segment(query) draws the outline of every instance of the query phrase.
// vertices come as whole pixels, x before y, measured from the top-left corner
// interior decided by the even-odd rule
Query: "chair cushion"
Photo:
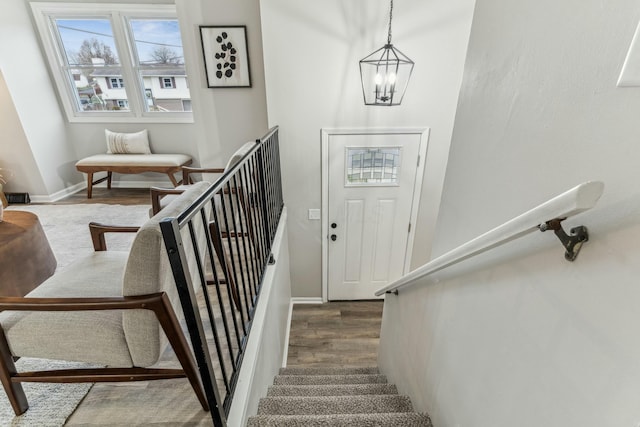
[[[256,143],[253,141],[249,141],[244,144],[231,156],[226,165],[224,169],[228,170],[237,164],[247,152],[251,150],[251,148],[255,147]]]
[[[127,296],[166,292],[170,299],[178,317],[182,317],[178,296],[159,224],[163,218],[176,217],[202,195],[209,186],[207,182],[199,182],[191,186],[140,228],[132,245],[123,280],[123,295]],[[149,366],[156,363],[167,341],[153,313],[147,310],[129,310],[123,313],[123,320],[125,335],[133,362],[137,366]],[[182,230],[183,248],[188,259],[192,282],[199,284],[195,255],[187,227]],[[194,223],[200,249],[205,247],[205,235],[202,221],[198,220]],[[199,257],[202,263],[206,254],[202,251]]]
[[[13,354],[17,356],[54,359],[95,363],[119,367],[128,367],[133,366],[125,338],[122,322],[122,310],[106,310],[102,311],[28,312],[8,311],[0,314],[0,320]],[[122,276],[128,256],[128,252],[107,251],[94,253],[69,265],[62,271],[55,274],[26,296],[30,297],[113,297],[122,296]]]

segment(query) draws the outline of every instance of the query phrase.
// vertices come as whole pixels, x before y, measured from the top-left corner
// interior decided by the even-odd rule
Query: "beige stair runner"
[[[409,398],[398,394],[396,386],[388,383],[385,376],[379,374],[378,368],[283,368],[274,380],[274,385],[270,386],[266,397],[260,400],[258,414],[248,419],[248,427],[344,426],[399,426],[432,427],[429,416],[415,412]]]

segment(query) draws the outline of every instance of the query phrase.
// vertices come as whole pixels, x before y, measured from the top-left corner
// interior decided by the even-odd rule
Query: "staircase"
[[[414,412],[409,397],[399,395],[395,385],[388,384],[385,376],[379,374],[378,368],[293,368],[282,368],[274,380],[274,385],[270,386],[266,397],[260,400],[257,415],[249,418],[247,427],[348,426],[411,426],[432,427],[430,418],[426,415]]]

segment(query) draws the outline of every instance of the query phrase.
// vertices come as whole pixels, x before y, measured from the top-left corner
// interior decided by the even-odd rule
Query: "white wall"
[[[223,167],[234,152],[245,142],[259,138],[267,131],[267,118],[262,53],[262,42],[259,3],[249,0],[176,0],[185,50],[186,63],[190,84],[195,124],[193,137],[197,142],[200,164],[210,167]],[[208,88],[204,65],[199,25],[246,25],[252,88]]]
[[[16,179],[9,182],[6,186],[6,191],[29,191],[33,195],[50,194],[56,192],[78,181],[68,164],[76,157],[73,145],[68,140],[62,115],[49,79],[45,63],[40,53],[36,36],[32,26],[27,6],[23,0],[4,1],[0,18],[0,67],[4,75],[4,82],[13,102],[23,134],[25,138],[10,139],[8,134],[0,139],[0,157],[2,157],[2,168],[16,169]],[[23,179],[25,175],[32,178]]]
[[[565,262],[561,245],[553,234],[537,233],[439,275],[423,286],[401,291],[399,297],[386,297],[379,359],[383,371],[405,392],[410,394],[418,410],[429,410],[437,426],[631,426],[640,423],[640,345],[636,325],[640,324],[639,289],[640,188],[639,183],[640,88],[616,88],[616,82],[640,15],[640,3],[622,0],[614,4],[593,0],[514,2],[477,0],[434,247],[436,256],[581,182],[592,179],[605,181],[605,193],[595,209],[567,221],[565,229],[582,223],[590,229],[590,239],[574,263]]]
[[[260,137],[267,129],[266,106],[262,65],[262,49],[259,4],[248,0],[234,1],[176,0],[182,33],[194,113],[194,124],[158,123],[137,124],[109,123],[92,124],[80,123],[67,124],[51,78],[30,13],[29,0],[7,0],[0,15],[0,65],[9,91],[12,95],[29,146],[23,149],[32,151],[36,167],[32,164],[25,173],[31,176],[41,176],[45,189],[22,181],[20,188],[17,183],[7,184],[7,191],[27,191],[46,200],[52,195],[63,193],[65,189],[84,182],[84,176],[76,171],[74,165],[79,158],[105,151],[104,129],[127,132],[148,128],[152,149],[159,153],[181,152],[193,156],[195,165],[224,166],[232,153],[246,141]],[[216,90],[207,88],[198,25],[226,24],[247,24],[252,70],[253,88]],[[156,183],[168,183],[166,176],[159,174],[119,175],[114,178],[115,185],[128,185]],[[113,3],[173,3],[173,0],[104,0]],[[3,159],[3,167],[13,167],[7,160]]]
[[[267,132],[267,109],[265,87],[263,52],[260,6],[257,0],[202,0],[202,5],[205,25],[246,25],[247,41],[249,56],[251,84],[251,88],[207,89],[208,94],[215,99],[221,139],[223,147],[224,158],[228,159],[243,143],[259,138]],[[200,58],[202,51],[198,44]]]
[[[395,107],[378,107],[364,106],[357,62],[385,43],[388,20],[388,2],[372,2],[368,0],[329,0],[320,2],[309,0],[261,0],[268,116],[270,125],[279,124],[285,202],[289,209],[289,216],[293,293],[297,297],[321,297],[321,222],[307,220],[307,209],[321,207],[320,129],[327,127],[427,127],[431,129],[428,155],[412,265],[417,266],[428,261],[444,175],[474,2],[470,0],[439,2],[419,0],[395,1],[393,24],[393,43],[416,63],[412,79],[402,105]]]
[[[3,190],[16,192],[23,191],[27,188],[32,188],[41,193],[46,193],[46,188],[40,174],[32,174],[31,170],[37,170],[37,166],[12,99],[1,70],[0,71],[0,123],[0,135],[2,135],[2,142],[0,144],[0,174],[9,183]]]

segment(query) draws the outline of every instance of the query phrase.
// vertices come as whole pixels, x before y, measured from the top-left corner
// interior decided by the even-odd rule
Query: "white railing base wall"
[[[276,261],[266,269],[261,292],[254,316],[252,328],[248,340],[233,399],[226,424],[230,427],[241,427],[246,425],[248,417],[257,413],[259,399],[266,395],[267,389],[273,382],[273,378],[278,374],[284,354],[288,345],[287,335],[289,306],[291,297],[288,239],[286,229],[287,213],[286,206],[283,210],[273,243],[272,252]]]
[[[538,226],[551,220],[571,217],[594,207],[604,191],[604,183],[597,181],[591,181],[579,185],[501,225],[454,249],[433,260],[377,291],[374,295],[379,296],[387,292],[392,292],[409,285],[419,279],[516,239],[535,231],[539,231]]]

